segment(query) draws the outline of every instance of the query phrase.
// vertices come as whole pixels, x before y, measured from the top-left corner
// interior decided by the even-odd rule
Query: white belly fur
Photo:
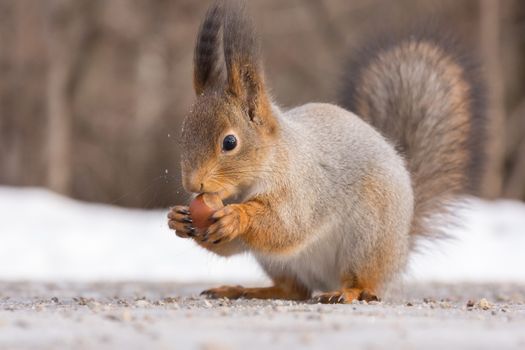
[[[295,254],[287,256],[282,256],[255,254],[255,257],[270,276],[278,276],[283,274],[286,276],[294,276],[312,291],[331,291],[339,289],[341,285],[341,264],[340,255],[343,251],[341,244],[342,243],[341,234],[331,232],[323,237],[318,237],[312,242]]]

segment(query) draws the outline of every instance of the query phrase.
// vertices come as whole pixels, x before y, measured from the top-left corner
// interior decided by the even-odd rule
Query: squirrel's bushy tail
[[[484,125],[484,98],[481,84],[474,65],[463,55],[451,45],[450,41],[423,35],[412,36],[367,48],[349,65],[342,96],[342,105],[355,113],[371,124],[393,143],[406,160],[412,177],[415,199],[414,221],[411,232],[413,236],[440,236],[443,222],[428,219],[448,216],[450,200],[459,194],[473,191],[479,184],[483,157]]]

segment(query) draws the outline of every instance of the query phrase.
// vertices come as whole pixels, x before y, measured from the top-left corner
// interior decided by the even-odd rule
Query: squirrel
[[[275,104],[266,87],[259,46],[253,26],[239,2],[216,1],[210,7],[200,28],[194,54],[194,86],[196,101],[183,122],[181,138],[181,163],[183,186],[190,193],[217,193],[222,200],[238,199],[212,214],[213,222],[205,232],[196,232],[187,206],[181,205],[170,208],[167,222],[179,237],[192,239],[204,248],[223,257],[250,251],[273,282],[273,286],[261,288],[245,288],[241,286],[224,286],[203,291],[209,297],[308,300],[316,293],[316,301],[323,303],[349,303],[355,300],[375,300],[406,266],[410,252],[416,249],[418,238],[442,236],[442,227],[451,221],[451,203],[460,195],[472,191],[481,171],[483,160],[484,118],[482,89],[472,65],[451,46],[429,35],[412,35],[368,48],[350,65],[344,81],[340,106],[322,103],[311,103],[285,111]]]

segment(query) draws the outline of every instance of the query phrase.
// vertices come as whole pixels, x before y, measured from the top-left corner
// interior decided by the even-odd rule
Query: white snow
[[[264,280],[265,276],[252,258],[245,255],[226,259],[214,256],[200,248],[190,241],[178,238],[167,227],[166,210],[154,211],[127,209],[105,205],[84,203],[60,196],[43,189],[0,187],[0,280],[72,280],[76,281],[117,280],[248,282]],[[412,258],[408,275],[409,279],[441,281],[525,281],[525,203],[509,201],[489,202],[478,200],[471,200],[469,207],[462,215],[464,228],[451,229],[451,233],[456,239],[434,244]]]
[[[413,254],[410,266],[411,277],[420,280],[490,282],[507,282],[516,281],[525,282],[525,203],[516,201],[500,200],[492,202],[475,199],[470,199],[467,203],[466,208],[461,210],[459,217],[462,227],[450,228],[451,239],[430,243],[419,253]]]
[[[54,280],[61,279],[79,281],[104,280],[138,280],[215,281],[260,280],[265,276],[248,256],[237,256],[231,259],[221,258],[205,251],[192,242],[178,238],[167,226],[166,211],[152,211],[127,209],[105,205],[84,203],[60,196],[43,189],[0,187],[0,280],[18,280],[23,279]]]

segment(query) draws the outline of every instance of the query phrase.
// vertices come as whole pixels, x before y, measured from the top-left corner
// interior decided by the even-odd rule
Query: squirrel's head
[[[235,194],[244,187],[249,187],[261,179],[264,165],[279,133],[278,123],[272,110],[272,106],[265,87],[257,44],[252,26],[247,22],[242,6],[238,5],[223,6],[222,1],[217,1],[208,11],[197,38],[194,60],[194,86],[197,97],[196,101],[184,121],[181,140],[182,176],[184,188],[189,192],[217,192],[223,199]],[[220,60],[221,28],[224,63]]]

